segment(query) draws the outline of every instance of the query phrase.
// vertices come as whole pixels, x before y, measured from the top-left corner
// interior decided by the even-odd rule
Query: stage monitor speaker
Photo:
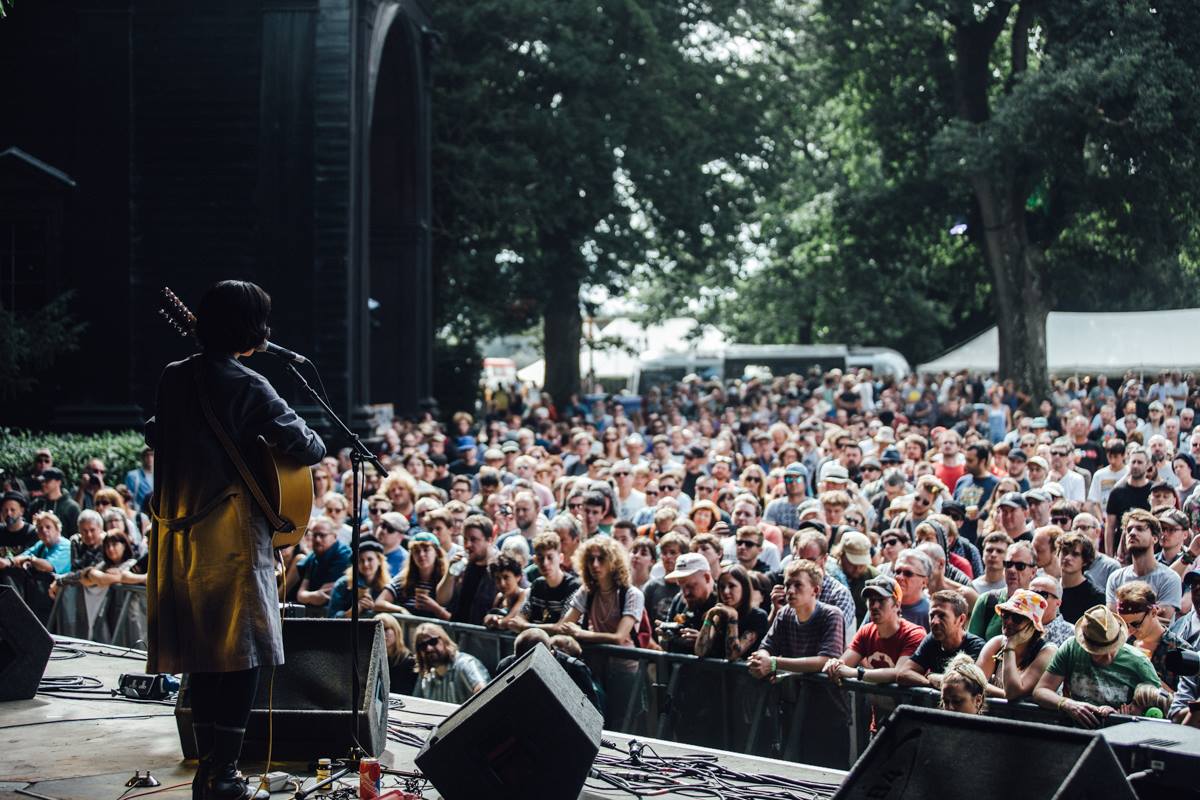
[[[602,725],[602,717],[546,647],[536,645],[437,726],[416,757],[415,763],[446,800],[463,798],[573,800],[579,796],[599,748]]]
[[[268,707],[273,708],[273,759],[307,761],[323,757],[343,758],[352,747],[350,702],[351,646],[352,621],[340,619],[286,619],[282,620],[285,664],[275,669],[272,699],[270,667],[260,670],[259,684],[243,747],[243,759],[266,759],[268,742]],[[359,677],[360,691],[358,741],[370,756],[377,756],[385,750],[389,701],[389,674],[383,628],[376,620],[362,620],[359,624]],[[177,701],[175,714],[183,753],[188,759],[197,757],[192,727],[191,697],[185,676]]]
[[[961,714],[901,705],[849,772],[834,800],[960,797],[968,793],[972,800],[1037,800],[1053,798],[1057,800],[1118,800],[1136,797],[1111,748],[1098,732],[1064,727]]]
[[[1200,729],[1155,719],[1133,718],[1132,721],[1104,728],[1100,732],[1113,750],[1119,762],[1127,773],[1143,773],[1136,784],[1140,795],[1146,797],[1150,787],[1165,794],[1177,794],[1182,790],[1193,793],[1200,789]]]
[[[26,604],[20,594],[12,586],[0,585],[0,701],[32,699],[35,695],[48,663],[53,646],[53,640],[45,628]]]

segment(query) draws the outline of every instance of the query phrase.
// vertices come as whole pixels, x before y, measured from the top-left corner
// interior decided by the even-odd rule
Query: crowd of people
[[[948,710],[983,714],[990,698],[1030,700],[1084,726],[1097,726],[1111,713],[1161,715],[1175,722],[1200,726],[1194,651],[1200,648],[1200,491],[1200,428],[1194,424],[1200,397],[1194,378],[1164,373],[1147,386],[1140,378],[1064,380],[1036,407],[1006,384],[981,375],[909,376],[900,382],[833,370],[822,374],[725,382],[695,378],[652,389],[643,397],[554,404],[546,393],[513,390],[480,414],[397,422],[382,433],[378,448],[388,476],[366,467],[357,516],[347,451],[313,467],[314,514],[303,542],[281,553],[280,592],[313,614],[375,616],[384,622],[395,690],[460,703],[487,683],[486,667],[456,646],[440,622],[466,623],[515,632],[517,652],[542,644],[551,648],[583,689],[601,688],[580,658],[582,645],[612,644],[745,662],[751,676],[771,681],[786,673],[825,673],[831,680],[932,687]],[[13,486],[4,496],[6,572],[23,571],[26,591],[51,599],[54,583],[138,580],[145,497],[135,479],[152,479],[152,455],[125,492],[82,487],[73,500],[44,465],[34,499]],[[352,584],[351,523],[361,523],[357,586]],[[408,637],[397,619],[407,615],[425,619]]]

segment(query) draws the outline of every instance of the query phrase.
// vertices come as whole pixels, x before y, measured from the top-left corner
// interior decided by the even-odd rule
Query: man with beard
[[[1106,588],[1106,605],[1115,610],[1117,606],[1116,592],[1121,585],[1134,581],[1143,581],[1149,584],[1157,596],[1159,612],[1169,623],[1181,609],[1182,587],[1180,576],[1169,567],[1158,562],[1154,554],[1154,545],[1161,537],[1160,521],[1147,511],[1140,509],[1135,509],[1125,514],[1123,519],[1124,545],[1131,558],[1131,564],[1118,570],[1109,576]]]
[[[1106,507],[1106,523],[1104,537],[1104,549],[1107,555],[1116,556],[1117,548],[1120,538],[1118,527],[1128,511],[1132,509],[1150,509],[1151,482],[1148,477],[1149,465],[1149,457],[1144,449],[1129,447],[1126,454],[1128,473],[1127,478],[1112,489]]]

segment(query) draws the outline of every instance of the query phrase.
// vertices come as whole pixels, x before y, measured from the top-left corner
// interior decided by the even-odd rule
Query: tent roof
[[[581,375],[588,375],[593,362],[597,378],[629,378],[638,364],[639,356],[658,355],[695,350],[718,349],[724,345],[724,337],[715,327],[707,325],[702,326],[693,318],[671,318],[657,324],[647,326],[627,317],[615,318],[597,332],[597,338],[609,342],[619,342],[622,347],[596,349],[593,353],[589,351],[586,340],[581,342],[580,361]],[[544,382],[545,361],[538,360],[518,371],[518,379],[540,385]],[[700,335],[693,348],[688,337],[698,328]]]
[[[1065,374],[1085,372],[1115,374],[1128,370],[1153,371],[1164,369],[1200,369],[1200,351],[1170,344],[1163,334],[1170,332],[1191,331],[1200,329],[1200,308],[1141,312],[1050,312],[1047,321],[1047,353],[1048,369],[1051,374]],[[995,326],[917,368],[918,372],[926,373],[967,371],[992,372],[998,370],[998,334]]]

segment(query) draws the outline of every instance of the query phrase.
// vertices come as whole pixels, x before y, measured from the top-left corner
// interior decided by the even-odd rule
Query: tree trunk
[[[972,181],[984,228],[985,252],[993,277],[999,346],[999,377],[1003,380],[1012,379],[1025,402],[1034,407],[1050,395],[1047,361],[1046,322],[1050,307],[1041,254],[1029,241],[1024,222],[1023,202],[1010,184],[978,175]]]
[[[564,408],[571,395],[578,392],[580,387],[579,357],[582,332],[582,319],[579,301],[580,281],[567,268],[561,268],[552,273],[551,279],[552,287],[548,294],[543,316],[543,345],[545,357],[545,376],[544,387],[560,410]]]

